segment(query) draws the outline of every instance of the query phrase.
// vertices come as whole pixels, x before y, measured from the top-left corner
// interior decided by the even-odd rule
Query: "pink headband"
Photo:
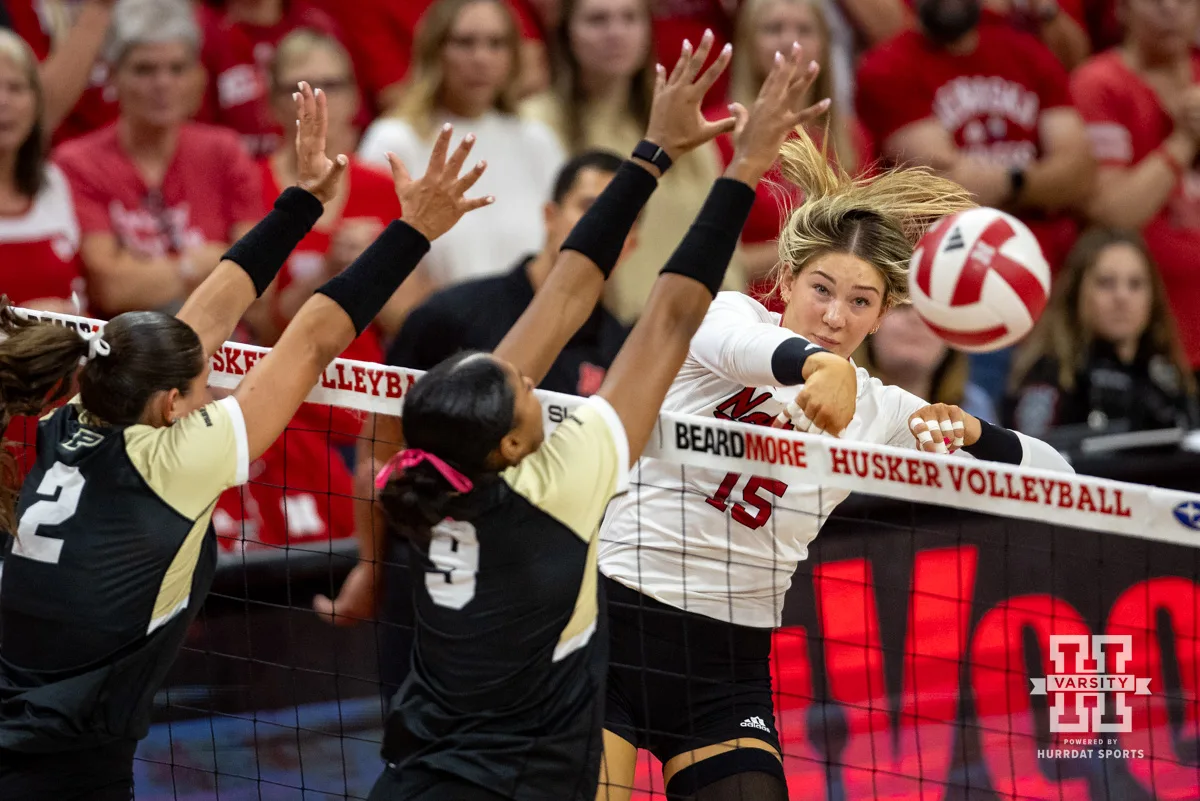
[[[464,475],[435,455],[426,451],[418,449],[406,449],[393,456],[377,476],[375,484],[377,490],[383,490],[395,470],[403,471],[413,467],[423,462],[428,462],[449,482],[454,489],[461,493],[469,492],[473,487],[473,483]]]

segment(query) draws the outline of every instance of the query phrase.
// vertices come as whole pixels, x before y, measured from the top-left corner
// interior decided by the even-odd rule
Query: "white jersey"
[[[777,480],[672,464],[643,456],[631,472],[631,491],[610,503],[601,531],[599,566],[604,575],[670,606],[744,626],[773,627],[780,625],[783,601],[798,563],[807,558],[807,548],[831,512],[850,494],[848,490],[808,485],[787,485]],[[662,410],[768,426],[800,389],[777,387],[771,366],[772,354],[781,343],[798,335],[781,326],[779,317],[742,292],[721,292],[713,302],[666,397]],[[908,421],[928,402],[898,387],[886,386],[859,367],[856,413],[841,438],[860,442],[917,448]],[[1026,463],[1054,469],[1070,469],[1051,447],[1022,436]]]

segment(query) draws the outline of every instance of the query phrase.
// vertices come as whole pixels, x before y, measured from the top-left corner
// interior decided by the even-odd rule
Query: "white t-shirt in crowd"
[[[788,485],[778,481],[705,468],[684,467],[643,456],[633,468],[629,492],[610,503],[601,530],[599,565],[604,575],[657,600],[680,609],[743,626],[768,628],[780,625],[784,599],[797,564],[808,557],[808,546],[833,510],[851,493],[847,490],[811,485]],[[780,316],[741,292],[718,293],[691,344],[688,357],[669,390],[662,410],[753,423],[770,423],[801,388],[776,388],[771,356],[782,342],[798,336],[780,325]],[[928,402],[896,386],[887,386],[858,367],[856,412],[842,439],[914,449],[918,446],[909,426],[912,415]],[[1055,450],[1039,441],[1019,434],[1024,449],[1022,465],[1070,472],[1071,468]]]
[[[467,134],[475,134],[476,141],[464,167],[464,173],[481,160],[488,162],[485,173],[466,196],[470,197],[495,196],[495,203],[465,215],[448,233],[436,240],[422,265],[437,288],[509,271],[522,256],[538,252],[544,244],[544,206],[551,198],[554,181],[565,157],[555,135],[544,124],[493,111],[473,120],[439,115],[431,137],[423,140],[406,120],[383,118],[372,123],[363,136],[358,155],[365,161],[387,166],[386,152],[396,153],[414,178],[424,175],[437,132],[447,121],[455,127],[450,153]]]

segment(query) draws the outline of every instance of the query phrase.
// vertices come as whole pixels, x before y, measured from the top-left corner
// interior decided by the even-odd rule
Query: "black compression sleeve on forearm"
[[[576,251],[596,264],[607,280],[615,266],[627,238],[641,211],[657,186],[657,179],[645,169],[630,161],[625,161],[611,181],[567,236],[560,249]]]
[[[780,386],[795,386],[804,383],[803,370],[805,363],[809,357],[817,353],[824,353],[829,351],[800,337],[792,337],[781,343],[772,354],[771,366],[773,375]]]
[[[224,254],[223,258],[240,266],[251,278],[258,297],[266,290],[295,248],[311,230],[323,213],[323,204],[311,193],[298,187],[288,187],[277,199],[272,210]]]
[[[962,449],[977,459],[1020,465],[1023,459],[1024,449],[1020,439],[1015,432],[980,419],[981,431],[980,438],[972,445],[966,446]]]
[[[741,232],[755,199],[755,190],[742,182],[722,177],[715,182],[699,214],[661,272],[683,275],[699,281],[715,296],[724,280],[726,270],[740,239]]]
[[[367,328],[407,277],[411,274],[430,248],[430,243],[425,236],[400,219],[391,223],[383,232],[349,267],[316,290],[330,298],[343,308],[351,319],[359,335]]]

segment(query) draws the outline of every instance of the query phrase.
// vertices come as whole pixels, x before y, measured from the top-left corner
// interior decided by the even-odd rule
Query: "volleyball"
[[[966,352],[989,352],[1012,345],[1028,334],[1045,307],[1050,289],[1050,268],[1033,233],[1017,218],[993,208],[978,207],[945,217],[930,228],[921,239],[909,262],[909,288],[911,301],[924,322],[949,345]]]

